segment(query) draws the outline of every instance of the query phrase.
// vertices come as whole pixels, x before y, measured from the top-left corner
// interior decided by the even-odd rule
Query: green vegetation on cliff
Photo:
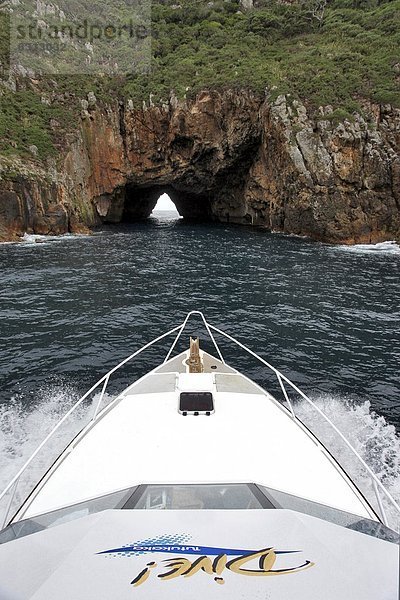
[[[49,77],[35,82],[19,82],[18,92],[0,88],[0,152],[24,154],[32,144],[37,147],[40,158],[51,155],[75,120],[81,107],[79,99],[85,97],[88,91],[94,91],[99,101],[116,97],[131,98],[137,106],[152,95],[153,101],[167,100],[171,89],[180,97],[193,95],[202,88],[234,86],[249,87],[272,98],[281,93],[290,93],[315,106],[332,104],[343,116],[356,110],[363,99],[400,106],[399,80],[400,76],[400,0],[302,0],[284,3],[273,0],[258,0],[252,9],[244,10],[237,0],[163,0],[152,5],[152,65],[150,73],[117,78],[72,76]],[[51,100],[49,104],[41,97],[44,92]],[[111,0],[112,6],[120,0]]]
[[[273,94],[290,93],[317,105],[331,104],[352,111],[356,106],[358,97],[369,98],[377,102],[400,105],[399,81],[400,69],[400,2],[373,0],[331,0],[322,11],[313,10],[324,3],[309,0],[288,4],[267,0],[260,0],[254,9],[243,12],[234,0],[209,2],[184,0],[178,4],[156,4],[153,8],[153,66],[151,75],[133,78],[125,87],[136,100],[153,93],[157,97],[167,98],[171,86],[181,97],[187,90],[192,93],[203,87],[228,86],[248,86],[259,91],[272,90]]]

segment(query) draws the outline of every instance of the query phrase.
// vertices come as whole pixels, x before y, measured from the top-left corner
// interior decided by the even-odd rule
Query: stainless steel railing
[[[339,437],[368,475],[371,481],[381,519],[385,525],[389,525],[388,512],[384,505],[383,499],[390,506],[395,513],[394,522],[398,523],[400,519],[400,507],[393,497],[351,443],[324,412],[314,402],[283,374],[269,363],[234,337],[208,323],[201,311],[191,311],[180,325],[159,336],[143,346],[125,359],[112,369],[94,384],[70,409],[45,438],[19,470],[0,495],[0,518],[1,528],[5,526],[16,513],[15,505],[21,506],[34,488],[36,484],[31,484],[30,489],[24,489],[22,493],[18,494],[21,479],[41,451],[45,447],[71,415],[76,412],[95,390],[100,389],[100,394],[93,404],[93,411],[89,423],[93,422],[97,417],[105,397],[111,376],[129,362],[146,350],[170,335],[177,333],[164,360],[164,364],[169,360],[190,318],[195,314],[200,317],[214,346],[220,360],[225,363],[222,353],[215,339],[214,332],[226,338],[258,361],[275,375],[287,405],[283,404],[293,419],[301,422],[296,413],[296,404],[289,399],[288,388],[292,389],[301,398],[310,405]],[[1,519],[1,510],[3,510],[3,516]]]

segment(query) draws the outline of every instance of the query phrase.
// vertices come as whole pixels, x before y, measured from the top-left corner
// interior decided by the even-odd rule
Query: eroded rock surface
[[[367,106],[368,119],[358,116],[352,121],[335,124],[329,107],[321,108],[318,114],[313,114],[301,103],[281,95],[274,103],[245,90],[228,90],[223,92],[203,91],[194,100],[181,102],[173,96],[163,105],[134,109],[129,101],[104,108],[88,101],[84,104],[76,136],[57,165],[6,159],[0,161],[0,237],[9,239],[27,232],[59,234],[69,231],[75,232],[106,222],[130,221],[148,217],[161,194],[167,191],[183,217],[195,219],[206,219],[264,226],[268,229],[309,236],[322,241],[347,243],[381,241],[400,237],[400,111],[389,107]]]
[[[323,241],[347,243],[380,241],[399,236],[400,227],[399,165],[400,111],[387,107],[369,107],[371,120],[367,121],[359,115],[353,121],[335,124],[330,119],[331,108],[320,109],[318,117],[310,118],[304,106],[295,101],[290,105],[285,97],[280,97],[267,111],[264,132],[264,150],[268,157],[261,157],[262,165],[258,169],[264,171],[265,193],[260,189],[258,209],[262,211],[261,221],[270,221],[271,228],[312,237]],[[282,177],[274,177],[272,170],[283,173]]]

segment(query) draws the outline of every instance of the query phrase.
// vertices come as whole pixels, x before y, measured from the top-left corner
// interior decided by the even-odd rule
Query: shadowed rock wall
[[[0,235],[4,239],[30,232],[53,234],[78,231],[107,222],[131,221],[148,217],[162,192],[167,192],[185,218],[225,221],[262,226],[270,230],[306,235],[323,241],[348,243],[381,241],[400,237],[400,111],[389,107],[365,106],[366,117],[356,116],[353,122],[333,123],[330,107],[321,108],[318,114],[311,113],[300,103],[283,96],[272,102],[243,89],[222,91],[204,91],[191,101],[180,102],[172,95],[168,103],[161,106],[146,106],[140,111],[122,103],[106,108],[84,103],[77,134],[57,165],[50,162],[44,165],[8,159],[0,160]]]

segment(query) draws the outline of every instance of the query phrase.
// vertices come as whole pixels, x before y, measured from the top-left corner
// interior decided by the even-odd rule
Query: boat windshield
[[[86,501],[13,523],[0,532],[0,544],[95,513],[109,509],[126,510],[214,510],[287,509],[313,516],[356,531],[395,543],[399,543],[399,535],[378,521],[373,521],[273,489],[257,485],[253,483],[243,484],[180,484],[140,485]]]
[[[136,509],[171,509],[175,510],[204,509],[260,509],[265,507],[263,501],[260,502],[261,495],[254,488],[251,484],[227,484],[223,485],[215,484],[209,484],[205,485],[177,485],[165,486],[151,485],[145,486],[142,495],[137,502],[135,506]]]
[[[399,534],[380,522],[364,518],[341,510],[270,488],[262,486],[258,486],[265,496],[274,504],[275,508],[287,509],[302,513],[351,529],[388,541],[400,544],[400,538]]]

